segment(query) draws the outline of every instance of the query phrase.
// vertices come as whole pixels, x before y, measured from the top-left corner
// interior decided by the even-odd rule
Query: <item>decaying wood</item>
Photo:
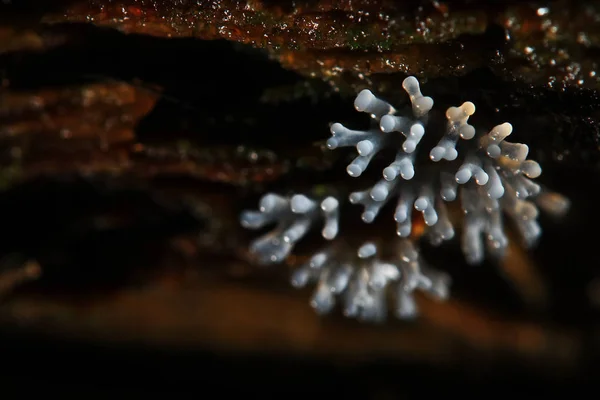
[[[199,3],[193,1],[173,2],[156,0],[145,3],[133,0],[109,1],[82,1],[47,17],[48,22],[86,22],[116,28],[127,33],[138,33],[168,37],[195,37],[203,39],[225,39],[267,48],[286,67],[308,75],[318,75],[324,78],[336,77],[343,71],[349,71],[358,76],[401,71],[426,77],[462,75],[479,67],[489,66],[508,79],[519,78],[538,85],[547,85],[558,88],[572,86],[598,89],[600,82],[597,61],[594,55],[598,48],[600,9],[598,2],[579,2],[559,1],[542,4],[507,2],[485,4],[460,1],[436,2],[371,2],[339,1],[293,2],[286,6],[270,6],[268,2],[208,1]],[[492,25],[498,27],[497,34],[490,34]]]

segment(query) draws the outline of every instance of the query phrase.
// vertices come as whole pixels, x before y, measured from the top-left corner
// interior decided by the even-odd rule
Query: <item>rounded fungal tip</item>
[[[452,106],[447,109],[445,114],[447,119],[451,121],[454,121],[459,118],[460,113],[460,109],[457,107]]]
[[[424,221],[427,226],[431,226],[435,225],[438,221],[438,217],[437,213],[433,212],[426,215],[425,216]]]
[[[496,158],[500,156],[501,154],[501,149],[498,145],[494,144],[488,146],[486,151],[488,156],[492,158]]]
[[[407,140],[402,144],[402,148],[406,153],[410,153],[414,152],[417,146],[415,142],[416,141],[411,140],[409,141]]]
[[[458,155],[458,153],[456,149],[451,147],[446,149],[445,150],[444,158],[449,161],[452,161],[456,159]]]
[[[521,213],[521,217],[526,220],[533,220],[537,218],[539,213],[538,209],[533,203],[525,202],[522,207]]]
[[[387,133],[392,132],[396,125],[394,117],[391,115],[383,115],[380,121],[380,128],[383,132]]]
[[[407,164],[409,165],[403,165],[400,170],[400,174],[404,180],[410,180],[414,177],[415,173],[415,172],[414,168],[412,164]]]
[[[362,156],[366,156],[370,154],[374,149],[375,147],[372,141],[368,140],[363,140],[359,142],[356,146],[357,152]]]
[[[494,185],[488,189],[488,196],[494,199],[498,199],[501,198],[504,194],[504,188],[501,184],[498,184]]]
[[[382,185],[377,185],[371,190],[370,194],[371,198],[375,201],[380,202],[385,200],[389,194],[389,190],[384,186]]]
[[[303,194],[296,194],[291,199],[290,205],[292,212],[297,213],[304,213],[310,210],[314,202]]]
[[[368,242],[364,244],[359,248],[357,253],[359,258],[363,258],[362,259],[370,257],[375,255],[377,251],[377,248],[375,244],[371,242]]]
[[[440,192],[440,194],[443,200],[448,202],[453,201],[455,200],[457,195],[456,190],[448,188],[449,189],[442,189]]]
[[[398,209],[397,209],[394,215],[394,220],[397,222],[405,222],[408,217],[408,210],[405,208],[400,208]]]
[[[376,215],[375,212],[371,211],[364,211],[362,215],[362,220],[366,223],[370,223],[374,221]]]
[[[441,160],[444,155],[446,150],[445,148],[440,146],[435,146],[430,152],[430,159],[435,162],[437,162]]]
[[[240,222],[243,227],[248,228],[252,228],[259,225],[263,220],[263,216],[258,213],[251,211],[245,210],[247,211],[243,211],[240,215]]]
[[[429,203],[427,199],[423,197],[419,197],[415,202],[414,204],[414,208],[419,211],[424,211],[429,205]]]
[[[411,233],[411,226],[407,224],[403,224],[398,226],[396,232],[398,236],[403,237],[408,237]]]
[[[474,137],[476,132],[474,127],[471,125],[465,125],[460,128],[460,134],[461,138],[465,140],[469,140],[473,138]]]
[[[349,166],[348,164],[347,171],[348,175],[352,177],[357,177],[361,175],[363,171],[362,170],[360,167],[354,164],[350,164]]]
[[[455,179],[458,184],[464,184],[468,182],[472,175],[471,171],[467,168],[460,168],[455,175]]]
[[[479,170],[475,175],[475,180],[478,186],[486,185],[489,180],[489,175],[483,171]]]
[[[335,238],[337,235],[338,231],[337,227],[328,226],[324,228],[322,232],[322,237],[327,240],[331,240]]]
[[[432,98],[428,96],[424,96],[417,99],[415,99],[414,106],[423,114],[424,114],[431,110],[433,107],[434,102]]]
[[[410,129],[412,135],[419,136],[419,137],[424,135],[425,131],[425,130],[424,126],[420,123],[416,123],[412,125]]]
[[[357,204],[361,200],[361,196],[360,193],[354,192],[350,194],[348,198],[349,202],[353,204]]]
[[[541,166],[536,161],[532,160],[526,160],[521,166],[521,168],[523,172],[527,177],[532,178],[536,178],[540,176],[542,172]]]
[[[548,212],[556,216],[561,216],[565,214],[569,209],[571,204],[568,198],[564,196],[557,193],[551,192],[542,192],[535,200],[539,207]]]
[[[362,112],[366,110],[371,102],[376,98],[370,90],[366,89],[363,89],[357,96],[354,103],[356,110]]]
[[[473,115],[475,112],[476,108],[473,102],[467,101],[468,102],[464,102],[460,107],[465,114],[469,116]]]
[[[292,286],[296,288],[301,288],[305,286],[308,282],[310,277],[309,272],[304,269],[298,269],[293,272],[292,276],[291,281]]]
[[[341,123],[337,122],[333,124],[332,124],[330,128],[330,132],[335,135],[336,134],[343,133],[347,130],[346,129]]]
[[[262,212],[267,213],[273,210],[273,209],[276,205],[278,197],[277,195],[270,193],[263,195],[259,202],[259,210]]]
[[[510,135],[512,133],[513,127],[509,122],[506,122],[500,125],[499,126],[503,133],[505,133],[506,136]]]
[[[387,181],[391,181],[395,179],[397,176],[397,172],[395,168],[391,167],[386,167],[383,171],[383,176]]]
[[[322,267],[324,265],[328,258],[327,253],[323,252],[320,252],[312,256],[309,262],[309,267],[314,269]]]
[[[402,84],[402,87],[410,94],[414,93],[416,91],[420,90],[419,83],[416,77],[412,76],[408,76],[410,77],[405,78]]]
[[[339,201],[334,197],[330,196],[326,198],[321,202],[321,208],[325,213],[331,212],[337,209],[339,205]]]

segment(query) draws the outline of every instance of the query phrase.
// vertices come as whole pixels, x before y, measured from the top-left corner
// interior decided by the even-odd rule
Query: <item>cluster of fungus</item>
[[[504,226],[506,218],[510,219],[526,246],[534,245],[542,232],[537,220],[539,209],[556,215],[564,213],[570,204],[564,197],[545,190],[532,180],[542,174],[538,162],[527,159],[528,145],[505,141],[512,131],[511,123],[500,124],[487,131],[479,131],[467,121],[475,112],[475,105],[469,101],[446,110],[446,126],[429,152],[423,151],[424,137],[436,135],[426,132],[434,100],[422,94],[416,77],[407,77],[402,85],[410,99],[410,107],[401,112],[366,89],[360,92],[354,102],[356,110],[370,115],[371,127],[366,130],[352,130],[339,123],[332,124],[327,147],[332,150],[342,147],[355,147],[358,155],[347,167],[349,177],[359,177],[383,149],[393,149],[395,157],[383,170],[381,179],[366,189],[348,194],[348,202],[363,206],[362,221],[372,223],[386,204],[395,199],[396,240],[385,240],[384,247],[373,242],[363,243],[356,252],[338,243],[340,206],[345,200],[336,197],[312,198],[302,193],[284,197],[270,192],[261,198],[258,211],[248,210],[241,214],[241,223],[245,228],[258,229],[275,224],[275,228],[252,242],[250,249],[260,264],[282,263],[289,256],[295,246],[315,225],[322,224],[322,237],[331,244],[313,255],[306,264],[295,270],[292,276],[292,284],[297,287],[317,283],[310,303],[318,313],[328,313],[340,300],[345,315],[365,321],[382,321],[388,314],[388,292],[394,296],[394,314],[401,319],[413,318],[418,312],[412,292],[419,289],[436,298],[443,299],[449,295],[450,276],[428,266],[421,255],[413,233],[414,212],[421,213],[426,228],[423,237],[435,246],[455,238],[455,227],[450,218],[447,204],[458,202],[463,214],[460,225],[462,251],[468,264],[480,264],[487,254],[495,258],[503,257],[508,244]]]

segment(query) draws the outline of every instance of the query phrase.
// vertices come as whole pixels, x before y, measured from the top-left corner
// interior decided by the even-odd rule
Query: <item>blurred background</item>
[[[3,390],[21,395],[39,389],[101,397],[116,395],[234,393],[265,395],[346,395],[373,399],[408,398],[446,394],[534,393],[550,395],[596,382],[600,344],[600,255],[595,247],[600,219],[595,196],[599,187],[600,91],[600,1],[495,2],[449,1],[165,1],[4,1],[0,8],[0,212],[0,352],[6,371],[0,378]],[[512,141],[529,144],[531,157],[542,164],[541,184],[568,197],[573,207],[562,220],[541,215],[542,239],[534,249],[524,250],[514,234],[506,259],[473,267],[465,263],[457,239],[437,249],[422,243],[423,258],[452,276],[451,298],[443,303],[419,296],[419,319],[366,325],[343,317],[340,310],[320,317],[308,305],[312,289],[296,290],[289,285],[290,272],[320,246],[318,234],[301,243],[286,264],[266,268],[254,265],[246,248],[255,234],[239,226],[239,211],[255,207],[264,192],[291,193],[321,186],[347,189],[353,183],[344,172],[350,152],[323,150],[331,122],[342,121],[349,126],[366,122],[352,107],[355,94],[366,87],[395,103],[405,102],[400,84],[407,75],[416,75],[441,109],[469,100],[477,104],[476,125],[488,128],[508,120],[514,126]],[[394,237],[393,222],[388,217],[363,230],[359,211],[351,207],[342,219],[342,232],[349,241]]]

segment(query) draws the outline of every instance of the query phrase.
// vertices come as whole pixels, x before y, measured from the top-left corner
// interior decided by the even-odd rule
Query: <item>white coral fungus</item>
[[[431,244],[438,245],[454,237],[455,231],[445,204],[459,198],[463,213],[461,246],[467,262],[474,265],[483,261],[485,250],[497,257],[503,255],[508,243],[504,228],[504,215],[511,219],[527,246],[534,245],[542,232],[537,221],[538,206],[553,214],[563,214],[569,206],[568,200],[558,194],[545,191],[532,180],[542,174],[538,162],[527,160],[528,145],[505,141],[512,131],[511,123],[498,124],[488,132],[479,132],[467,121],[475,112],[475,105],[470,102],[446,109],[447,126],[438,142],[429,152],[429,162],[422,163],[418,157],[434,100],[422,94],[416,77],[407,77],[402,85],[411,100],[411,110],[403,114],[368,90],[361,91],[355,99],[355,108],[370,115],[373,126],[367,130],[350,130],[338,122],[331,125],[332,136],[327,142],[328,149],[355,146],[358,156],[346,167],[350,177],[358,177],[365,171],[377,153],[386,148],[396,150],[395,159],[382,171],[382,178],[370,188],[349,194],[349,202],[363,205],[362,221],[371,224],[386,203],[393,199],[398,199],[394,217],[400,239],[394,243],[394,255],[390,261],[382,261],[373,242],[364,244],[355,256],[339,250],[344,247],[332,245],[312,257],[308,264],[295,271],[292,280],[293,286],[303,286],[310,281],[316,281],[318,285],[310,304],[321,314],[331,310],[337,297],[343,298],[344,314],[368,321],[384,319],[387,312],[386,289],[395,284],[396,316],[400,318],[413,317],[417,311],[411,293],[418,288],[438,298],[445,298],[450,280],[445,274],[434,271],[426,266],[410,236],[412,231],[413,209],[420,212],[427,228],[426,235]],[[295,245],[318,220],[324,220],[323,238],[333,240],[338,233],[339,201],[333,197],[317,200],[299,194],[289,198],[267,193],[260,201],[259,211],[244,211],[241,217],[242,225],[255,230],[276,221],[277,228],[252,242],[251,249],[261,263],[283,262]],[[456,148],[459,141],[464,143],[460,156]]]

